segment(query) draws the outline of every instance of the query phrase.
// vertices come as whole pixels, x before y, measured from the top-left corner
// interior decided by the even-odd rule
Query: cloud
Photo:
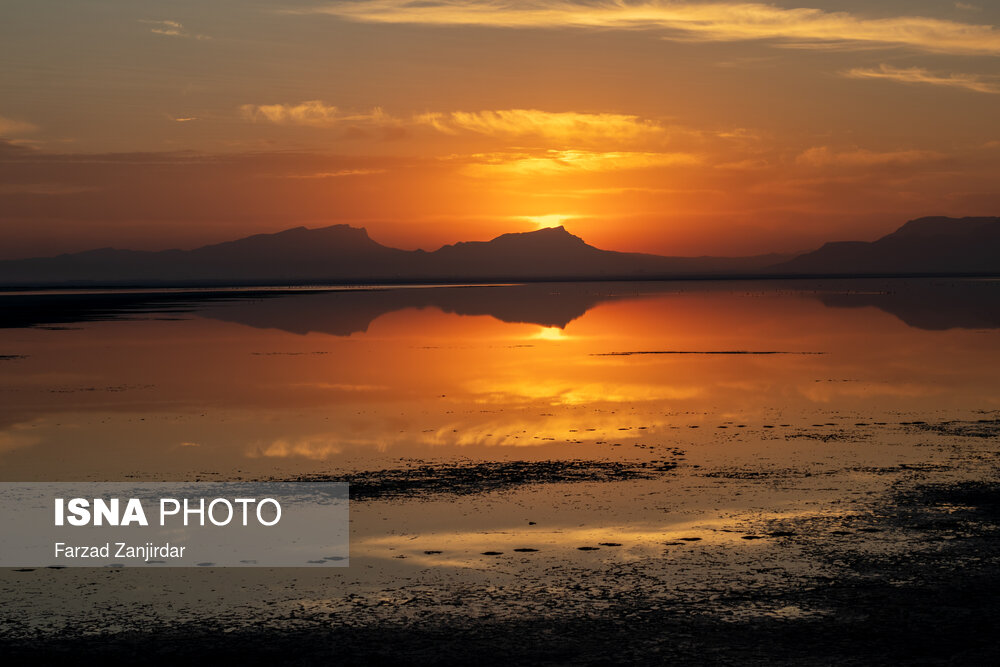
[[[194,34],[187,31],[182,24],[176,21],[168,20],[153,20],[139,19],[140,23],[151,25],[150,32],[158,35],[174,37],[191,38],[199,40],[204,40],[211,39],[208,35],[198,34]]]
[[[350,126],[356,128],[374,127],[402,132],[411,129],[426,128],[445,135],[478,135],[499,139],[542,140],[549,145],[572,147],[601,145],[622,148],[640,141],[647,149],[652,142],[667,138],[668,130],[657,122],[632,115],[610,113],[552,112],[535,109],[511,109],[472,111],[429,112],[405,118],[392,116],[378,107],[367,113],[349,112],[320,100],[313,100],[294,104],[245,104],[240,107],[240,113],[247,120],[279,125],[330,128]],[[683,130],[671,127],[674,136]]]
[[[28,133],[38,130],[37,126],[31,123],[7,118],[0,116],[0,136],[7,136]]]
[[[606,113],[548,112],[535,109],[510,109],[472,112],[457,111],[449,113],[428,113],[415,117],[414,122],[432,127],[442,133],[455,134],[464,131],[492,136],[509,137],[535,136],[558,141],[589,140],[608,140],[625,141],[650,138],[663,134],[664,129],[655,122],[640,119],[636,116]]]
[[[901,46],[941,53],[1000,54],[1000,32],[989,25],[979,25],[918,16],[863,18],[848,12],[830,12],[812,8],[789,9],[763,3],[729,2],[671,2],[667,0],[594,0],[586,2],[567,0],[445,0],[426,2],[406,0],[353,0],[290,11],[294,13],[321,13],[359,22],[521,28],[597,28],[658,30],[665,38],[699,41],[777,40],[791,46],[839,45],[844,46]]]
[[[301,179],[315,179],[338,178],[353,176],[380,174],[385,173],[389,170],[383,169],[356,168],[352,169],[343,169],[335,171],[330,171],[302,174],[292,174],[287,176],[288,178]]]
[[[718,169],[725,169],[739,171],[755,171],[767,169],[772,167],[771,162],[765,158],[748,158],[729,162],[723,162],[714,166]]]
[[[881,79],[907,83],[926,84],[959,88],[983,93],[1000,94],[1000,82],[996,79],[990,80],[979,75],[954,73],[945,76],[933,74],[925,69],[916,67],[910,68],[898,68],[882,63],[877,69],[856,68],[843,73],[847,78],[864,79]]]
[[[700,156],[684,153],[624,152],[595,152],[579,150],[549,150],[539,153],[490,153],[470,156],[472,162],[461,169],[462,174],[476,177],[517,176],[535,176],[556,175],[573,172],[598,172],[697,164],[702,161]]]
[[[295,125],[326,128],[353,123],[382,125],[428,127],[444,134],[454,135],[468,133],[504,138],[535,137],[558,142],[598,141],[620,142],[651,139],[665,134],[665,129],[656,122],[629,115],[606,113],[551,112],[534,109],[516,109],[475,111],[431,112],[416,115],[409,119],[402,119],[391,116],[378,107],[367,113],[349,113],[317,99],[296,104],[244,105],[239,108],[245,119],[283,125]]]
[[[397,124],[397,121],[377,107],[367,114],[344,114],[338,107],[326,104],[318,99],[294,104],[279,104],[263,105],[245,104],[239,108],[244,117],[255,122],[262,121],[280,125],[295,125],[326,128],[358,122],[372,122],[382,124]]]
[[[894,165],[906,165],[940,159],[942,155],[934,151],[914,150],[879,152],[863,149],[838,152],[831,150],[828,146],[810,148],[797,156],[796,163],[803,166],[820,167],[835,166],[864,167]]]

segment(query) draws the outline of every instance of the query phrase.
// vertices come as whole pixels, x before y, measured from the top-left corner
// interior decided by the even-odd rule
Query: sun
[[[518,216],[518,218],[532,222],[540,229],[555,227],[562,225],[565,221],[577,218],[580,216],[569,214],[546,214],[548,215],[528,216]]]
[[[543,340],[554,341],[566,340],[568,337],[562,328],[558,327],[542,327],[539,331],[534,334],[531,338]]]

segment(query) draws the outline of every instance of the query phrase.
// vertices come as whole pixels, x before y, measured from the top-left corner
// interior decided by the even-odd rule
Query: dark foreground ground
[[[982,481],[899,487],[879,511],[863,517],[792,520],[758,526],[762,534],[776,535],[839,567],[845,576],[815,577],[788,588],[743,592],[707,598],[703,603],[670,604],[631,588],[598,612],[529,616],[503,614],[462,620],[413,620],[404,623],[375,621],[377,613],[350,626],[325,614],[290,614],[278,627],[271,623],[234,629],[205,623],[156,627],[109,636],[67,635],[38,642],[25,635],[2,646],[8,664],[98,661],[104,664],[224,663],[229,664],[457,665],[752,664],[811,665],[1000,665],[1000,482]],[[864,534],[878,541],[918,545],[913,549],[858,549],[849,536]],[[746,615],[739,610],[761,604],[773,609],[814,610],[808,614]]]

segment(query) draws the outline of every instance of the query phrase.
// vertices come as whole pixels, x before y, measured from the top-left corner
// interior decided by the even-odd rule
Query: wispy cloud
[[[239,107],[243,117],[253,121],[263,121],[281,125],[297,125],[315,127],[334,127],[345,123],[362,122],[371,122],[389,124],[397,124],[396,120],[377,107],[368,113],[344,113],[337,107],[318,100],[312,100],[294,104],[277,104],[263,105],[247,104]]]
[[[797,156],[796,163],[800,165],[816,167],[838,166],[857,167],[867,167],[893,165],[898,166],[930,161],[944,157],[939,153],[925,150],[875,151],[864,149],[856,149],[844,151],[835,151],[825,146],[810,148]]]
[[[316,179],[339,178],[354,176],[369,175],[387,173],[386,169],[355,168],[353,169],[343,169],[335,171],[329,171],[301,174],[291,174],[287,178],[302,179]]]
[[[549,112],[532,109],[511,109],[471,112],[429,113],[418,116],[414,119],[416,123],[430,126],[443,133],[454,134],[464,131],[492,136],[511,137],[535,136],[557,141],[590,140],[596,139],[626,141],[648,138],[663,134],[664,130],[659,124],[630,115],[603,113]]]
[[[28,133],[38,130],[37,126],[31,123],[8,118],[0,116],[0,136],[8,136]]]
[[[955,73],[944,75],[935,74],[925,69],[916,67],[910,68],[899,68],[884,64],[876,68],[856,68],[843,73],[847,78],[866,79],[881,79],[914,84],[926,84],[959,88],[982,93],[1000,94],[1000,79],[995,78],[989,79],[980,75]]]
[[[183,25],[179,22],[171,20],[156,20],[140,19],[139,22],[145,24],[150,25],[150,32],[159,35],[172,37],[191,38],[199,40],[204,40],[211,39],[208,35],[192,33],[185,29]]]
[[[422,128],[429,128],[447,135],[472,134],[505,139],[539,139],[565,145],[620,144],[637,141],[648,141],[665,136],[667,130],[656,121],[643,119],[636,116],[610,113],[552,112],[533,109],[520,109],[438,112],[429,112],[406,118],[395,117],[377,107],[369,112],[349,112],[318,99],[294,104],[244,105],[239,108],[244,119],[281,125],[295,125],[322,128],[332,128],[347,124]]]
[[[537,153],[523,152],[518,153],[504,152],[472,155],[468,157],[471,162],[461,169],[462,174],[475,177],[492,177],[503,176],[512,177],[557,175],[574,172],[598,172],[698,164],[703,160],[700,156],[688,153],[622,152],[595,152],[579,150],[549,150]]]
[[[790,46],[810,46],[822,44],[859,45],[868,48],[874,45],[898,46],[943,53],[1000,54],[1000,32],[989,25],[979,25],[919,16],[867,18],[847,12],[830,12],[813,8],[789,9],[761,3],[642,0],[631,2],[624,0],[440,0],[428,2],[413,2],[409,0],[340,0],[322,6],[293,10],[298,13],[323,13],[354,21],[381,23],[529,28],[601,28],[658,30],[665,38],[704,41],[776,40]]]

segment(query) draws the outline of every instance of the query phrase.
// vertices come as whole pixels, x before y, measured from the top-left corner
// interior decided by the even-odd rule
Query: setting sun
[[[535,224],[537,229],[542,229],[556,227],[563,225],[565,221],[574,219],[580,217],[575,215],[549,214],[548,215],[530,216],[521,216],[521,219],[526,220]]]
[[[569,337],[561,327],[541,327],[535,334],[530,337],[534,339],[550,341],[558,341],[567,340]]]

